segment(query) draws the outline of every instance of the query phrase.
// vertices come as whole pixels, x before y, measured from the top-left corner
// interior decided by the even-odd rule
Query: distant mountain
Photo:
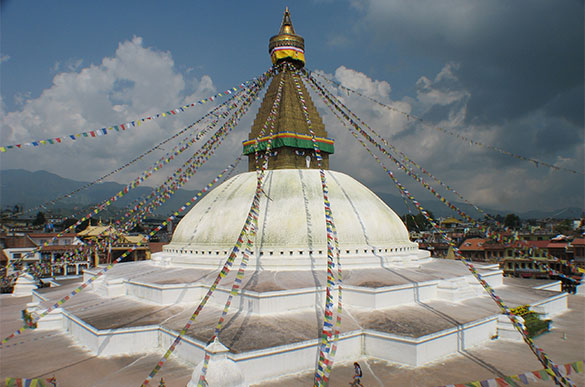
[[[492,215],[500,215],[504,216],[511,213],[514,213],[523,219],[543,219],[547,218],[562,219],[575,219],[583,217],[583,208],[573,207],[567,207],[551,211],[541,210],[534,210],[523,212],[517,212],[510,210],[497,210],[489,208],[483,208],[478,206],[483,212]],[[458,214],[437,200],[431,201],[426,201],[422,200],[421,204],[426,210],[430,210],[436,217],[447,217],[452,216],[457,218],[461,218]],[[404,214],[409,212],[405,202],[401,197],[389,193],[376,192],[377,195],[398,214]],[[484,214],[476,210],[473,206],[466,203],[454,201],[452,203],[465,213],[474,218],[483,218]],[[410,211],[415,214],[418,212],[410,202]]]
[[[584,212],[583,208],[573,207],[567,207],[552,211],[534,210],[518,214],[521,218],[526,219],[543,219],[547,218],[560,219],[576,219],[584,217]]]
[[[418,212],[412,203],[409,202],[407,207],[405,200],[398,196],[391,194],[379,192],[375,193],[398,214],[404,214],[409,213],[409,207],[412,214],[417,214]],[[428,201],[422,200],[420,202],[423,208],[432,212],[435,217],[452,217],[461,218],[458,214],[437,200]],[[458,202],[453,202],[454,205],[473,218],[483,218],[484,215],[478,211],[472,206],[466,203]],[[492,215],[506,215],[512,211],[502,211],[485,208],[480,208],[486,213]]]
[[[40,171],[32,172],[20,169],[0,170],[0,204],[2,209],[11,208],[17,205],[21,206],[24,210],[36,207],[54,199],[70,193],[84,186],[89,183],[68,179],[46,171]],[[80,191],[66,199],[60,200],[51,208],[70,210],[82,208],[100,203],[121,191],[126,186],[113,182],[104,182]],[[179,189],[173,197],[157,210],[157,214],[167,214],[174,211],[195,195],[197,191],[190,191]],[[113,206],[117,208],[123,208],[132,203],[136,200],[149,194],[154,189],[151,187],[139,186],[117,201]]]
[[[32,172],[20,169],[0,170],[0,204],[3,209],[19,205],[25,209],[33,208],[63,195],[74,191],[89,183],[68,179],[49,172],[43,171]],[[76,208],[82,208],[99,203],[115,194],[124,188],[122,184],[111,182],[107,182],[94,185],[88,189],[80,191],[70,198],[57,202],[54,207],[70,211]],[[520,213],[514,212],[523,219],[559,218],[558,219],[583,217],[583,208],[568,207],[552,211],[534,210]],[[195,195],[197,191],[180,190],[157,211],[157,215],[166,215],[174,211]],[[398,214],[409,213],[405,201],[400,197],[389,193],[377,192],[378,196]],[[116,208],[123,208],[139,198],[147,195],[152,191],[151,187],[144,186],[135,188],[114,204]],[[437,217],[457,216],[454,212],[437,200],[420,202],[424,208],[431,211]],[[467,203],[453,202],[456,206],[472,217],[480,218],[484,216]],[[501,211],[482,207],[483,211],[492,215],[505,215],[515,211]],[[412,213],[417,213],[411,203],[410,208]]]

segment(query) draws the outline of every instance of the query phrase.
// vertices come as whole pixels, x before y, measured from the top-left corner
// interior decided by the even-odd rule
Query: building
[[[16,270],[39,263],[41,259],[40,253],[36,252],[37,246],[34,241],[30,239],[26,233],[22,232],[8,232],[0,234],[0,245],[6,258],[6,269],[5,275],[10,275],[13,270]]]
[[[2,238],[4,246],[3,251],[7,258],[11,268],[28,267],[28,270],[35,273],[39,278],[65,275],[77,275],[81,274],[82,269],[90,267],[90,262],[87,260],[81,260],[75,263],[70,261],[66,262],[63,258],[65,254],[83,248],[83,242],[73,233],[61,234],[53,233],[21,232],[17,233],[6,234]],[[20,262],[14,266],[13,262]]]
[[[576,265],[582,268],[585,268],[585,238],[575,238],[571,243],[573,250],[573,258]]]
[[[84,243],[77,237],[75,233],[67,233],[63,234],[57,233],[29,233],[28,236],[39,250],[40,258],[39,264],[41,269],[41,277],[48,277],[74,275],[78,275],[82,274],[82,270],[91,267],[91,262],[89,258],[79,260],[75,263],[70,259],[65,259],[66,255],[85,248]]]
[[[133,249],[132,253],[123,259],[122,262],[136,261],[150,259],[150,252],[145,236],[140,234],[134,235],[119,232],[113,225],[102,225],[101,222],[96,226],[89,225],[86,229],[76,235],[87,244],[92,246],[92,266],[95,267],[101,264],[110,264],[129,250]]]
[[[506,247],[505,245],[490,239],[478,238],[468,238],[458,247],[462,255],[468,260],[480,262],[497,262],[501,260],[505,257]]]

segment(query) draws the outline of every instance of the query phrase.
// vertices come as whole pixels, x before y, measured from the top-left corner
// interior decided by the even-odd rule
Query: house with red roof
[[[459,247],[461,254],[467,259],[473,261],[477,261],[488,262],[486,261],[496,262],[502,260],[505,256],[505,245],[489,239],[479,238],[469,238],[464,240]]]
[[[571,244],[573,251],[573,255],[574,263],[578,266],[582,268],[585,268],[585,238],[575,238],[571,243]]]

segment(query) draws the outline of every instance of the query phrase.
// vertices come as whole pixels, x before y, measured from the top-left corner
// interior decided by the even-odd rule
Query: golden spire
[[[293,27],[289,11],[287,6],[286,8],[283,17],[283,19],[280,30],[279,34],[286,34],[295,35],[294,27]]]
[[[273,64],[278,64],[284,61],[287,61],[299,67],[303,67],[305,62],[304,53],[304,40],[301,36],[296,34],[292,23],[288,7],[286,7],[280,29],[279,34],[271,37],[269,43],[269,51]]]

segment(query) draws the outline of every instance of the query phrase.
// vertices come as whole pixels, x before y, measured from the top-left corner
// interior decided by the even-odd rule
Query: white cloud
[[[172,56],[168,53],[145,47],[141,37],[135,37],[119,44],[114,56],[104,58],[100,65],[91,65],[80,69],[61,72],[55,75],[52,86],[44,91],[35,99],[25,98],[19,111],[3,112],[1,119],[1,144],[7,145],[64,136],[118,124],[168,110],[213,94],[215,90],[213,82],[207,75],[198,80],[186,78],[175,70]],[[200,117],[206,107],[198,106],[171,118],[157,120],[119,134],[113,134],[96,139],[83,139],[67,142],[63,145],[48,145],[33,149],[12,151],[2,154],[2,168],[22,168],[32,170],[44,169],[74,179],[90,181],[107,171],[115,169]],[[141,170],[130,170],[118,178],[125,181]]]
[[[474,204],[490,208],[520,211],[532,209],[582,205],[582,191],[578,187],[570,190],[572,175],[564,172],[557,172],[544,168],[535,168],[532,163],[511,158],[483,147],[473,146],[463,140],[435,129],[439,127],[475,140],[487,145],[493,145],[529,156],[523,149],[502,141],[510,126],[533,124],[534,118],[526,118],[527,123],[516,121],[503,125],[480,125],[467,122],[466,117],[471,93],[459,82],[456,64],[448,63],[435,76],[421,76],[417,83],[417,96],[395,100],[391,99],[391,86],[386,82],[373,80],[364,74],[344,67],[337,68],[335,75],[323,74],[329,78],[333,78],[345,86],[358,91],[364,95],[392,106],[394,110],[386,109],[352,93],[327,85],[349,108],[381,135],[416,162],[455,189]],[[397,193],[391,181],[379,167],[331,113],[321,108],[328,132],[336,141],[336,153],[331,160],[332,168],[349,173],[375,190]],[[558,156],[549,161],[570,168],[579,169],[579,160],[583,160],[583,150],[576,150],[572,157]],[[428,199],[429,195],[419,184],[403,174],[397,173],[398,179],[420,198]],[[425,125],[413,118],[407,119],[405,114],[411,114],[424,119]],[[384,158],[384,163],[393,170],[398,170],[391,161]],[[564,195],[564,202],[560,205],[553,197]],[[451,193],[444,193],[449,199],[459,200]],[[420,175],[426,182],[433,182],[428,176]]]

